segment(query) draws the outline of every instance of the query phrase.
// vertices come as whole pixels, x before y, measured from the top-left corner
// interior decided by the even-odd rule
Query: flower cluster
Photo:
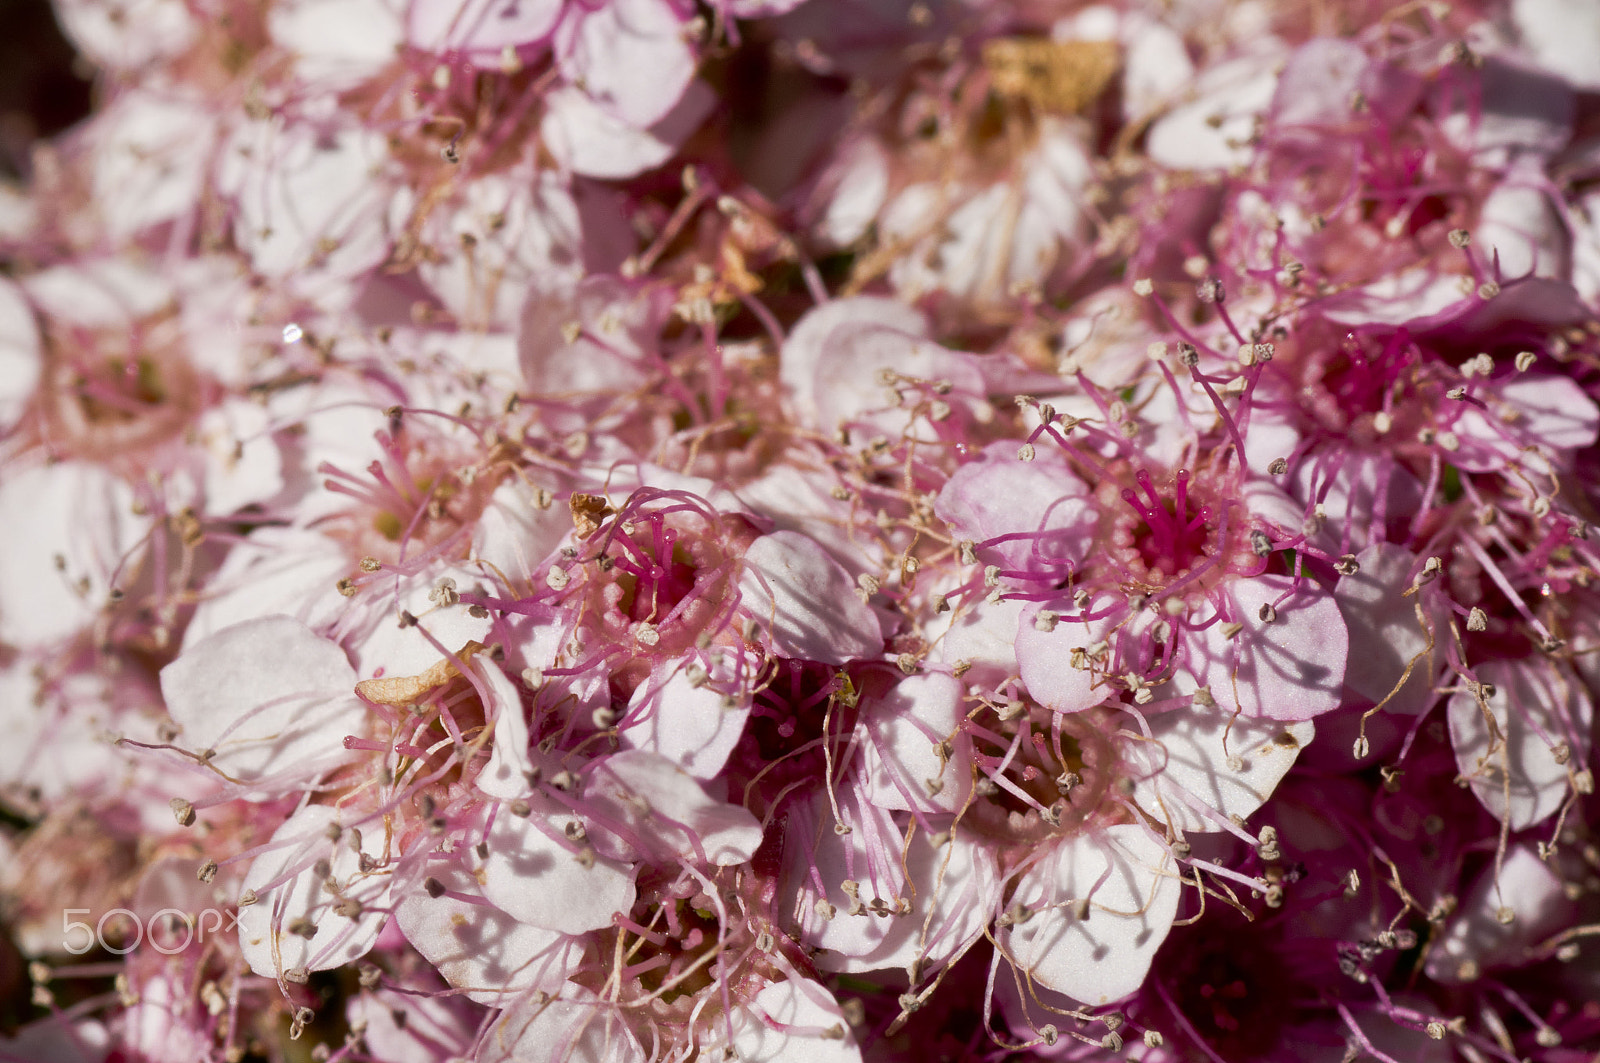
[[[0,197],[0,886],[0,1059],[82,1063],[640,1063],[1074,1060],[1580,1063],[1600,1051],[1600,805],[1594,796],[1600,634],[1600,4],[1578,0],[1301,6],[1269,0],[1099,4],[955,0],[55,0],[55,16],[98,92],[72,128],[35,140]]]

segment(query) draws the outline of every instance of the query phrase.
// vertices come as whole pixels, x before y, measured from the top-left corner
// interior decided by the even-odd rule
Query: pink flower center
[[[1138,515],[1141,523],[1132,530],[1132,545],[1148,569],[1172,577],[1188,570],[1204,553],[1210,531],[1211,509],[1204,505],[1195,506],[1189,491],[1190,473],[1181,469],[1170,484],[1170,496],[1164,497],[1158,491],[1148,471],[1141,468],[1135,476],[1140,492],[1125,488],[1120,492],[1121,498]]]
[[[963,821],[970,829],[1001,842],[1030,846],[1053,836],[1076,834],[1090,823],[1105,825],[1119,821],[1122,813],[1111,792],[1119,774],[1119,760],[1112,736],[1116,728],[1111,713],[1095,711],[1073,714],[1055,713],[1025,698],[969,720],[978,770],[977,799]]]

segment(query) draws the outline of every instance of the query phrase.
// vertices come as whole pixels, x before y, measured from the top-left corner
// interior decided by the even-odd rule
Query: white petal
[[[1562,876],[1540,859],[1528,845],[1518,843],[1509,847],[1497,879],[1494,866],[1484,869],[1474,887],[1429,952],[1426,967],[1429,978],[1448,984],[1474,980],[1481,972],[1499,965],[1520,965],[1527,962],[1525,950],[1565,924],[1574,906],[1565,894]],[[1501,908],[1510,909],[1511,922],[1501,923]]]
[[[674,109],[648,129],[635,127],[612,115],[577,88],[558,88],[545,96],[546,111],[541,131],[550,153],[567,168],[578,174],[603,179],[619,179],[633,176],[665,163],[711,112],[717,100],[713,91],[700,80],[692,81]]]
[[[377,988],[348,997],[346,1015],[352,1029],[363,1029],[362,1039],[373,1058],[389,1063],[437,1063],[442,1056],[467,1058],[478,1032],[476,1018],[447,995],[417,995]]]
[[[553,32],[565,6],[564,0],[521,0],[509,5],[499,0],[418,0],[410,5],[407,39],[419,48],[439,52],[458,50],[467,52],[472,61],[497,64],[505,47],[517,48],[541,42]]]
[[[489,761],[475,779],[476,786],[486,794],[508,800],[521,797],[529,792],[532,763],[529,751],[530,735],[518,688],[496,664],[476,655],[468,665],[481,677],[488,689],[495,717],[492,746]]]
[[[297,77],[317,84],[317,90],[325,92],[353,88],[394,62],[403,39],[401,20],[394,0],[298,0],[294,2],[274,4],[268,13],[268,29],[273,41],[294,55]]]
[[[378,264],[390,250],[390,237],[381,219],[388,202],[385,184],[374,178],[388,160],[388,141],[377,132],[356,128],[330,130],[321,135],[308,124],[285,126],[277,122],[253,122],[242,127],[223,151],[218,183],[235,204],[234,237],[257,271],[269,277],[290,280],[314,295],[332,279],[348,280]],[[324,252],[325,241],[332,241],[332,252]]]
[[[1210,690],[1218,705],[1251,716],[1266,716],[1281,720],[1307,719],[1339,707],[1348,653],[1348,632],[1333,596],[1307,580],[1297,581],[1289,576],[1268,575],[1234,581],[1227,587],[1236,621],[1243,624],[1243,630],[1230,640],[1218,622],[1199,632],[1186,632],[1183,667]],[[1261,609],[1270,605],[1277,611],[1274,620],[1263,620]],[[1179,676],[1180,689],[1188,677]]]
[[[1590,697],[1574,675],[1550,661],[1526,658],[1487,662],[1476,669],[1480,681],[1494,685],[1496,693],[1486,701],[1502,741],[1495,741],[1476,697],[1468,691],[1454,694],[1448,703],[1448,719],[1458,767],[1480,801],[1495,817],[1508,817],[1512,831],[1527,828],[1553,814],[1566,796],[1569,768],[1557,762],[1552,746],[1567,742],[1570,758],[1580,764],[1587,760],[1594,709]]]
[[[138,318],[154,314],[169,306],[174,297],[171,283],[165,276],[124,258],[101,258],[50,268],[28,276],[22,284],[45,317],[92,327],[127,327]]]
[[[1017,630],[1015,650],[1020,674],[1031,698],[1053,711],[1068,713],[1079,712],[1099,704],[1107,698],[1108,691],[1096,685],[1097,673],[1072,665],[1073,649],[1087,647],[1106,638],[1112,627],[1112,618],[1090,621],[1073,621],[1062,618],[1046,631],[1036,621],[1041,608],[1038,604],[1030,604],[1022,610]]]
[[[1600,49],[1594,48],[1594,42],[1600,39],[1600,7],[1587,0],[1513,0],[1511,7],[1512,19],[1525,44],[1537,59],[1540,66],[1565,78],[1575,86],[1593,91],[1600,90]]]
[[[95,145],[92,176],[94,196],[109,235],[119,241],[127,241],[144,228],[168,221],[195,207],[216,129],[216,112],[199,99],[191,99],[172,91],[137,89],[119,94],[89,130]]]
[[[965,803],[974,781],[965,766],[971,763],[972,739],[958,727],[963,718],[961,682],[946,674],[928,673],[903,678],[888,693],[872,702],[860,723],[863,732],[861,772],[868,799],[879,808],[955,812]],[[942,758],[935,752],[935,745],[949,741],[950,753]],[[939,781],[936,789],[929,786],[931,780]]]
[[[820,232],[835,246],[844,247],[861,238],[882,208],[889,189],[889,159],[882,146],[874,139],[860,139],[845,147],[822,180],[824,187],[832,185],[833,191],[819,224]]]
[[[612,916],[630,911],[636,896],[632,870],[620,863],[600,856],[587,869],[575,859],[574,850],[557,843],[543,832],[532,817],[520,818],[501,808],[488,837],[489,854],[483,865],[484,894],[489,900],[518,919],[544,929],[576,935],[612,925]]]
[[[745,1063],[860,1063],[862,1056],[838,1003],[823,986],[806,978],[766,984],[748,1005],[738,1008],[731,1017],[733,1057]]]
[[[1176,828],[1188,832],[1211,832],[1225,829],[1224,825],[1202,813],[1207,807],[1223,818],[1247,818],[1261,806],[1293,765],[1299,751],[1315,737],[1315,726],[1309,721],[1285,724],[1270,720],[1237,716],[1219,709],[1193,706],[1161,713],[1149,719],[1152,742],[1128,742],[1122,750],[1122,764],[1136,783],[1134,798],[1148,813]]]
[[[470,641],[484,641],[494,624],[490,616],[474,617],[465,604],[438,606],[429,598],[441,578],[454,579],[458,590],[470,589],[479,579],[477,572],[463,567],[428,569],[404,579],[392,609],[383,611],[366,637],[348,640],[360,677],[407,677],[421,674],[445,658],[434,642],[456,654]],[[402,609],[416,618],[416,623],[401,627],[397,616]]]
[[[600,1001],[590,990],[571,984],[560,998],[543,1002],[527,999],[507,1011],[480,1045],[475,1063],[644,1063],[645,1053],[613,1005]]]
[[[385,857],[385,833],[381,824],[371,824],[362,833],[360,851],[352,847],[353,835],[346,830],[337,841],[330,839],[328,828],[338,820],[338,810],[326,805],[311,805],[293,814],[273,835],[274,848],[256,859],[246,876],[243,888],[258,892],[257,902],[239,909],[238,926],[241,952],[256,974],[272,977],[300,968],[324,971],[355,960],[371,949],[384,925],[389,881],[387,872],[362,873],[359,866],[361,852],[379,861]],[[333,910],[343,897],[358,901],[364,909],[353,921]],[[271,890],[264,888],[292,865],[305,865],[295,876]],[[315,925],[315,933],[309,940],[293,930],[295,922],[305,918]],[[329,876],[317,876],[313,863],[328,858],[331,868]],[[324,888],[330,877],[339,884],[338,896]]]
[[[847,973],[906,968],[921,956],[926,966],[938,967],[982,933],[999,903],[1001,884],[992,848],[958,833],[947,845],[934,848],[926,831],[919,830],[909,846],[903,871],[910,881],[871,876],[858,831],[838,843],[826,837],[815,853],[816,867],[828,887],[826,898],[817,894],[814,881],[806,870],[796,869],[804,878],[796,883],[794,904],[806,943],[821,949],[813,959],[819,969]],[[861,880],[860,897],[867,905],[879,898],[892,907],[903,898],[913,905],[908,915],[847,914],[852,903],[839,886],[853,872]],[[827,900],[837,911],[829,921],[814,910],[818,900]],[[855,848],[853,866],[845,864],[844,846]],[[902,843],[892,831],[887,837],[896,845],[896,859]]]
[[[353,694],[354,673],[339,647],[287,616],[269,616],[236,624],[191,645],[160,673],[162,691],[172,718],[183,728],[182,739],[194,750],[216,749],[212,764],[238,779],[254,779],[293,767],[313,767],[349,758],[341,740],[361,730],[367,713]]]
[[[775,652],[787,657],[838,665],[855,658],[880,656],[883,640],[875,613],[855,595],[855,584],[846,571],[816,542],[797,532],[779,531],[759,538],[746,550],[740,582],[743,612],[769,633]]]
[[[472,990],[467,996],[490,1007],[508,1002],[505,998],[536,989],[551,993],[557,992],[581,956],[582,940],[521,922],[483,899],[473,874],[454,864],[429,864],[431,875],[448,893],[435,898],[423,889],[414,889],[395,906],[394,917],[407,939],[452,986]]]
[[[670,861],[673,857],[698,860],[701,854],[714,865],[726,866],[747,862],[762,842],[760,822],[747,809],[710,797],[697,781],[664,757],[642,750],[626,750],[610,755],[594,773],[585,790],[585,799],[606,810],[611,817],[634,826],[643,850],[658,862]]]
[[[268,525],[257,529],[233,548],[211,581],[185,632],[185,647],[237,623],[269,614],[292,615],[315,630],[329,630],[349,604],[337,591],[337,581],[356,570],[343,545],[317,532]]]
[[[1055,852],[1021,878],[1015,899],[1035,912],[1031,918],[1006,930],[1002,940],[1023,970],[1048,987],[1090,1005],[1104,1005],[1140,988],[1154,955],[1172,927],[1180,892],[1172,855],[1139,825],[1121,825],[1063,840]],[[1087,918],[1077,918],[1075,902],[1088,901]]]
[[[158,61],[174,59],[187,51],[201,31],[203,19],[190,11],[184,0],[132,0],[111,4],[98,0],[66,0],[54,9],[63,28],[82,52],[97,66],[116,71],[129,71]]]
[[[107,600],[111,576],[137,541],[145,521],[132,515],[133,493],[124,483],[99,466],[73,461],[23,468],[14,462],[0,481],[0,620],[0,641],[19,647],[42,645],[69,636],[88,623]]]
[[[38,330],[32,313],[17,286],[9,280],[0,277],[0,431],[7,430],[20,415],[37,384],[42,363]]]
[[[1535,165],[1530,173],[1503,181],[1485,198],[1473,244],[1481,249],[1485,263],[1498,262],[1500,275],[1507,280],[1531,275],[1564,279],[1570,270],[1571,243],[1569,235],[1541,181]]]
[[[1472,405],[1462,412],[1452,427],[1464,443],[1472,441],[1480,445],[1461,449],[1455,463],[1467,471],[1501,471],[1506,464],[1521,464],[1540,472],[1545,464],[1524,450],[1530,446],[1560,451],[1593,445],[1600,430],[1600,409],[1574,381],[1561,376],[1521,376],[1498,384],[1496,390],[1505,413],[1495,417]]]
[[[938,659],[949,665],[968,661],[974,668],[1005,675],[1016,671],[1018,667],[1016,645],[1021,616],[1028,603],[1017,599],[1005,599],[993,604],[985,598],[950,614],[949,627],[938,641]]]
[[[1372,705],[1388,697],[1410,665],[1411,677],[1385,706],[1385,711],[1413,716],[1433,704],[1433,674],[1442,666],[1445,630],[1436,588],[1426,585],[1419,593],[1404,597],[1422,568],[1422,560],[1402,546],[1379,542],[1356,554],[1358,572],[1340,578],[1333,593],[1349,630],[1350,651],[1344,684]],[[1434,633],[1430,656],[1430,637],[1416,613],[1421,605],[1424,621]]]
[[[1254,152],[1251,141],[1257,116],[1265,112],[1273,98],[1278,78],[1267,59],[1253,57],[1223,63],[1209,70],[1202,81],[1202,96],[1177,108],[1155,122],[1147,136],[1148,153],[1154,160],[1174,169],[1225,169],[1248,164]]]
[[[1545,156],[1565,147],[1573,131],[1576,103],[1571,86],[1549,72],[1510,62],[1498,55],[1486,56],[1477,73],[1473,96],[1469,104],[1455,88],[1438,87],[1437,109],[1450,111],[1436,122],[1440,131],[1460,148],[1488,154],[1488,161],[1497,162],[1516,151],[1531,151]]]
[[[555,505],[547,505],[542,509],[535,503],[535,489],[514,476],[494,491],[474,530],[473,556],[492,565],[512,581],[530,581],[543,562],[552,554],[572,527],[570,513]]]
[[[283,491],[282,459],[279,449],[270,434],[269,415],[258,403],[240,399],[230,399],[202,414],[195,426],[205,462],[204,483],[205,511],[208,515],[225,516],[254,503],[264,503]]]
[[[831,435],[844,427],[856,424],[895,438],[918,424],[925,438],[932,439],[931,423],[885,391],[882,374],[887,371],[921,379],[947,381],[953,386],[947,398],[950,406],[972,411],[982,408],[985,385],[979,367],[972,357],[891,327],[869,322],[849,322],[832,329],[817,364],[813,389],[818,428]]]
[[[647,698],[654,701],[645,718],[622,728],[621,738],[634,747],[656,753],[697,779],[712,779],[719,774],[742,735],[752,707],[746,698],[731,708],[724,707],[724,694],[709,684],[694,685],[680,667],[658,685],[654,679],[637,687],[624,720],[632,719]]]
[[[836,328],[849,325],[874,324],[915,337],[926,336],[927,322],[919,311],[897,300],[876,296],[860,296],[829,301],[807,312],[789,331],[780,355],[780,378],[801,419],[815,421],[817,405],[818,369]]]
[[[694,74],[696,59],[684,36],[683,20],[665,0],[613,0],[605,5],[578,8],[564,19],[557,31],[559,65],[570,82],[578,84],[603,108],[634,127],[643,128],[663,119],[677,103]]]

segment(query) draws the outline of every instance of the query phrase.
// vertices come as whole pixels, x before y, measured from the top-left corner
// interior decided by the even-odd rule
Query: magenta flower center
[[[1140,523],[1132,530],[1132,544],[1148,569],[1169,577],[1185,572],[1205,553],[1212,513],[1208,506],[1196,504],[1189,491],[1190,473],[1181,469],[1174,478],[1166,495],[1158,491],[1148,471],[1141,468],[1135,476],[1139,491],[1124,489],[1120,492],[1122,500],[1138,515]]]

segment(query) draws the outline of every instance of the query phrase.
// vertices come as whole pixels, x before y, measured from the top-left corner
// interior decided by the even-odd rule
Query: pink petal
[[[1339,706],[1348,656],[1348,633],[1334,596],[1309,581],[1286,576],[1267,575],[1237,580],[1226,586],[1233,619],[1244,627],[1230,640],[1221,622],[1185,634],[1179,686],[1187,690],[1191,681],[1208,687],[1217,705],[1249,715],[1288,721],[1306,720]],[[1270,605],[1276,614],[1270,621],[1262,619],[1262,608]]]
[[[1030,535],[1036,538],[1015,538],[978,551],[980,560],[1010,569],[1058,574],[1062,579],[1073,569],[1045,562],[1068,560],[1080,566],[1090,551],[1096,516],[1091,504],[1089,487],[1063,462],[1052,457],[1048,442],[1039,457],[1027,463],[1018,459],[1018,446],[1014,441],[990,444],[978,460],[969,460],[960,465],[941,490],[935,504],[935,514],[949,525],[955,536],[978,543],[1002,536]]]

